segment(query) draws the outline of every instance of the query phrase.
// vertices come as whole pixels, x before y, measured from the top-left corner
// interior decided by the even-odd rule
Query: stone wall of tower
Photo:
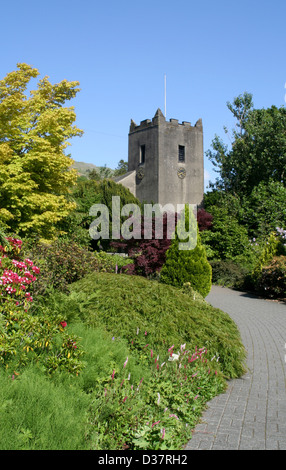
[[[187,122],[179,123],[178,120],[172,119],[168,122],[165,122],[160,125],[159,132],[159,161],[158,200],[162,205],[170,202],[175,205],[185,203],[196,204],[201,205],[203,199],[204,183],[203,141],[203,131],[201,119],[193,126]],[[179,146],[184,149],[185,158],[184,162],[179,161]]]
[[[142,202],[158,202],[158,184],[159,176],[158,172],[159,154],[159,144],[158,133],[159,129],[157,116],[155,116],[152,121],[148,120],[142,121],[138,127],[132,122],[130,127],[128,151],[128,171],[136,170],[136,197]],[[143,145],[145,146],[145,163],[140,163],[140,152]]]
[[[129,135],[128,166],[128,171],[136,171],[136,197],[143,202],[159,203],[163,205],[170,203],[174,205],[186,203],[201,205],[203,199],[204,185],[203,140],[203,130],[201,119],[193,126],[188,122],[179,123],[176,119],[166,120],[159,109],[152,120],[142,121],[138,127],[132,120]],[[184,149],[185,161],[179,161],[179,146]],[[141,146],[145,146],[145,162],[140,161]]]

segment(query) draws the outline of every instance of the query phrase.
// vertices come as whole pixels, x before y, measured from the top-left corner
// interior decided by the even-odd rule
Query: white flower
[[[175,361],[179,359],[180,354],[179,353],[177,354],[172,354],[172,356],[170,356],[168,360],[171,361]]]

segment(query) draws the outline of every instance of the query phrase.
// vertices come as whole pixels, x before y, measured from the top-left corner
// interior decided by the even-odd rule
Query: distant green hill
[[[100,171],[101,168],[105,168],[109,170],[113,173],[114,170],[107,167],[101,166],[97,166],[91,163],[80,162],[76,162],[76,160],[72,166],[72,168],[75,168],[78,172],[80,176],[88,176],[89,171],[93,170],[94,169]]]
[[[100,168],[95,165],[91,163],[79,162],[74,162],[74,163],[71,168],[75,168],[81,176],[82,175],[87,176],[88,170],[96,169]]]

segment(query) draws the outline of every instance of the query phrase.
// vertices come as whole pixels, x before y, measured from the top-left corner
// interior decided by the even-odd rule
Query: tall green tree
[[[104,248],[109,248],[112,232],[112,210],[113,212],[112,196],[120,196],[120,212],[125,204],[135,204],[141,207],[139,200],[125,187],[109,179],[105,179],[97,181],[92,179],[83,180],[79,179],[76,185],[75,185],[69,198],[71,202],[75,203],[75,207],[60,225],[61,230],[69,237],[72,238],[82,245],[95,249],[100,245]],[[108,208],[110,229],[110,239],[106,240],[92,240],[89,231],[90,226],[96,217],[90,214],[90,209],[95,204],[103,204]],[[121,224],[125,218],[121,217]]]
[[[286,108],[273,106],[267,109],[254,109],[252,105],[251,94],[245,93],[234,100],[233,104],[228,103],[228,107],[236,119],[239,131],[234,130],[230,151],[219,136],[215,136],[212,145],[212,149],[207,154],[220,176],[216,182],[216,186],[241,196],[248,195],[252,192],[253,188],[263,181],[267,183],[271,180],[281,183],[286,186],[285,170],[286,166]]]
[[[128,169],[128,162],[127,162],[122,159],[119,162],[117,167],[114,171],[114,172],[113,176],[115,177],[120,176],[126,173],[127,173]]]
[[[28,92],[32,86],[30,82],[39,76],[39,71],[24,63],[19,63],[16,71],[8,73],[4,79],[0,81],[0,220],[8,230],[14,231],[23,236],[37,233],[42,238],[51,239],[55,234],[56,224],[66,216],[74,206],[66,197],[69,192],[69,188],[75,184],[77,176],[76,171],[70,169],[73,162],[65,153],[70,138],[82,135],[82,131],[75,126],[76,115],[73,107],[64,107],[65,102],[74,98],[79,90],[77,82],[64,80],[52,86],[47,76],[38,81],[36,89]]]
[[[267,184],[263,181],[253,188],[251,194],[244,198],[242,202],[243,206],[243,210],[242,221],[248,228],[249,235],[252,237],[260,237],[265,238],[273,231],[275,231],[277,226],[279,227],[286,228],[286,187],[281,183],[270,180]]]

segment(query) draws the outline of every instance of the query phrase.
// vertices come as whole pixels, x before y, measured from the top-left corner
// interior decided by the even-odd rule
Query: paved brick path
[[[208,407],[203,416],[200,424],[196,426],[192,438],[186,446],[184,450],[286,450],[286,364],[285,360],[286,350],[286,304],[261,299],[247,294],[216,286],[213,286],[212,291],[206,299],[210,304],[226,312],[236,323],[240,331],[241,337],[248,354],[247,360],[248,372],[241,378],[229,381],[226,392],[216,397],[208,403]]]

